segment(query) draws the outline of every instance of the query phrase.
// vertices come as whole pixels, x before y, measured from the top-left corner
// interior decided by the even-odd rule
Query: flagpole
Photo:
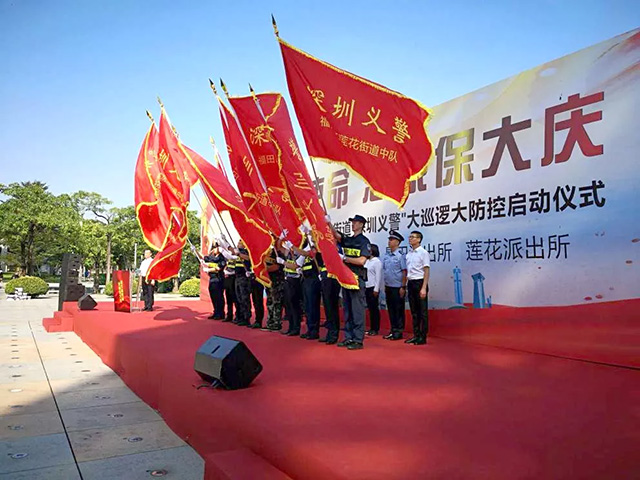
[[[218,95],[214,83],[209,79],[211,89],[218,100],[219,104],[219,108],[221,112],[221,120],[225,125],[222,126],[225,127],[229,130],[229,126],[227,122],[226,116],[222,110],[223,106],[222,101]],[[263,222],[265,227],[270,231],[272,229],[266,219],[266,216],[262,208],[259,198],[256,198],[257,209]],[[264,182],[260,182],[263,189],[262,195],[266,195],[268,199],[268,193],[265,188]],[[214,153],[218,150],[213,141],[213,137],[209,137],[214,148]],[[225,168],[218,156],[218,160],[226,176]],[[247,150],[252,157],[252,153],[247,144]],[[259,176],[260,173],[256,167],[256,171]],[[239,130],[241,131],[240,125],[237,125]],[[246,139],[243,134],[243,138],[246,143]]]
[[[249,146],[249,143],[240,125],[238,123],[238,128],[241,133],[246,145],[250,155],[251,160],[255,169],[259,180],[266,194],[267,199],[271,208],[274,213],[275,218],[281,231],[281,234],[285,232],[285,230],[277,214],[277,210],[275,209],[270,197],[266,183],[259,169],[252,152]],[[221,86],[227,98],[229,98],[229,94],[223,81],[220,79]],[[285,234],[285,239],[287,236]]]
[[[159,96],[157,96],[157,100],[160,106],[162,111],[164,111],[165,115],[178,142],[180,142],[178,133],[173,125],[172,125],[167,113],[164,110],[164,106]],[[220,217],[220,220],[223,224],[229,236],[229,240],[236,249],[236,244],[231,236],[222,216],[217,212]],[[200,200],[194,191],[192,192],[197,201],[200,205]],[[173,212],[174,219],[175,219],[179,226],[180,223],[175,215],[175,212]],[[153,121],[151,114],[147,111],[148,117]],[[214,212],[218,210],[212,205]],[[219,228],[221,233],[222,233],[222,229]],[[190,245],[192,243],[189,241]],[[214,217],[215,220],[215,214]],[[217,224],[217,218],[216,221]]]
[[[212,136],[210,136],[210,143],[212,147],[214,153],[214,157],[216,160],[218,168],[221,170],[225,177],[225,178],[229,179],[227,174],[226,169],[219,154],[219,151]]]

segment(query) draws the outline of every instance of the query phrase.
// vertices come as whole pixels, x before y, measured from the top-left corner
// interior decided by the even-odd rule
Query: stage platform
[[[515,323],[531,334],[529,344],[514,334],[500,346],[473,343],[499,344],[501,325],[509,319],[496,314],[483,320],[488,327],[478,333],[482,321],[466,319],[464,311],[457,322],[443,320],[449,313],[432,313],[432,334],[426,347],[382,340],[381,336],[367,338],[364,350],[350,351],[316,342],[209,320],[210,306],[204,302],[158,302],[156,311],[132,314],[114,312],[112,303],[100,303],[97,310],[80,312],[68,304],[56,322],[44,319],[51,329],[72,329],[146,402],[159,411],[170,427],[205,457],[208,478],[381,479],[574,479],[637,478],[640,474],[640,381],[637,323],[626,322],[608,338],[595,315],[586,319],[601,333],[595,355],[575,346],[592,337],[594,331],[575,332],[566,354],[581,360],[562,358],[562,345],[544,340],[545,318],[524,317]],[[233,392],[195,388],[202,383],[193,368],[195,350],[213,334],[243,340],[265,367],[263,372],[248,389]],[[609,343],[626,331],[631,338],[621,345]],[[531,354],[517,349],[539,351]]]

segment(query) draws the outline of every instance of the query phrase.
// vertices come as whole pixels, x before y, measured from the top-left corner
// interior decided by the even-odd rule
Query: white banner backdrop
[[[409,231],[420,230],[431,256],[430,307],[449,308],[461,303],[473,303],[478,307],[493,305],[528,306],[565,305],[640,298],[639,134],[640,100],[640,30],[635,30],[504,80],[435,107],[429,129],[431,139],[438,148],[426,175],[415,183],[404,211],[399,210],[391,203],[373,196],[364,183],[341,166],[316,163],[321,190],[335,224],[343,231],[349,231],[348,218],[357,213],[369,218],[367,235],[384,253],[389,228],[398,229],[407,239]]]

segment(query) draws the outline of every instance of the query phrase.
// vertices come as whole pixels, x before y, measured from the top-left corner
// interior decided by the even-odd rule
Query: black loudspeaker
[[[59,290],[59,303],[58,308],[60,312],[64,301],[78,301],[85,293],[85,288],[79,281],[79,275],[81,264],[81,258],[78,254],[66,253],[63,256],[61,276]]]
[[[78,301],[78,308],[81,310],[91,310],[93,309],[97,306],[97,302],[88,294],[84,294]]]
[[[203,380],[214,383],[218,382],[227,389],[235,389],[246,388],[256,378],[263,368],[257,359],[243,342],[225,337],[211,336],[198,350],[196,354],[194,368]]]

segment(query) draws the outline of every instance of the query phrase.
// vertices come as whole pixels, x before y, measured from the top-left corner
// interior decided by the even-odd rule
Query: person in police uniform
[[[224,319],[225,315],[224,284],[224,269],[226,265],[226,260],[219,250],[217,243],[213,243],[209,255],[203,257],[202,261],[204,264],[204,270],[209,276],[209,282],[208,289],[213,308],[213,312],[209,319],[220,320]]]
[[[235,285],[236,319],[234,319],[234,323],[239,326],[249,326],[251,317],[251,288],[250,279],[248,276],[244,257],[248,258],[248,252],[244,247],[242,240],[239,240],[237,250],[232,247],[222,248],[221,252],[226,259],[228,263],[234,269]],[[230,317],[228,313],[227,319]]]
[[[239,256],[243,259],[250,285],[250,297],[251,301],[250,306],[253,305],[253,310],[255,317],[254,322],[246,326],[253,329],[262,328],[262,324],[264,317],[264,287],[257,279],[252,267],[252,263],[250,259],[249,252],[244,248],[245,253],[240,253]],[[249,312],[249,320],[251,317],[251,312]]]
[[[321,254],[317,250],[310,235],[310,231],[303,225],[300,232],[307,235],[303,248],[299,249],[291,244],[291,249],[294,254],[298,256],[298,264],[301,264],[302,274],[302,282],[304,309],[306,316],[307,332],[300,337],[309,340],[319,340],[320,314],[321,290],[320,270],[324,265]]]
[[[288,322],[288,330],[281,333],[288,336],[296,336],[300,335],[301,323],[303,314],[302,307],[302,301],[303,291],[302,293],[301,264],[297,262],[291,249],[292,245],[287,241],[282,242],[278,239],[277,246],[286,257],[284,265],[284,273],[285,277],[284,292],[285,318]]]
[[[343,262],[357,275],[359,285],[357,289],[342,288],[345,322],[345,340],[336,344],[340,347],[346,347],[350,350],[358,350],[363,348],[365,329],[365,310],[366,306],[365,295],[365,284],[367,277],[365,265],[367,259],[370,255],[370,240],[362,233],[367,220],[359,214],[349,219],[353,233],[350,237],[338,232],[331,224],[329,216],[327,219],[340,246],[343,250]]]
[[[405,299],[407,279],[407,268],[405,255],[400,250],[400,243],[404,241],[404,237],[396,231],[390,230],[388,240],[388,249],[383,258],[383,269],[387,307],[391,328],[390,333],[382,338],[392,340],[402,340],[405,326]]]
[[[238,242],[238,248],[236,252],[237,258],[235,263],[236,283],[236,296],[238,304],[238,317],[237,326],[250,326],[251,314],[251,264],[247,250],[241,238]]]
[[[272,331],[277,331],[281,330],[281,326],[283,310],[284,284],[285,280],[284,273],[284,266],[285,260],[283,255],[273,248],[270,257],[266,260],[267,270],[271,283],[271,287],[267,289],[267,317],[266,329]]]

